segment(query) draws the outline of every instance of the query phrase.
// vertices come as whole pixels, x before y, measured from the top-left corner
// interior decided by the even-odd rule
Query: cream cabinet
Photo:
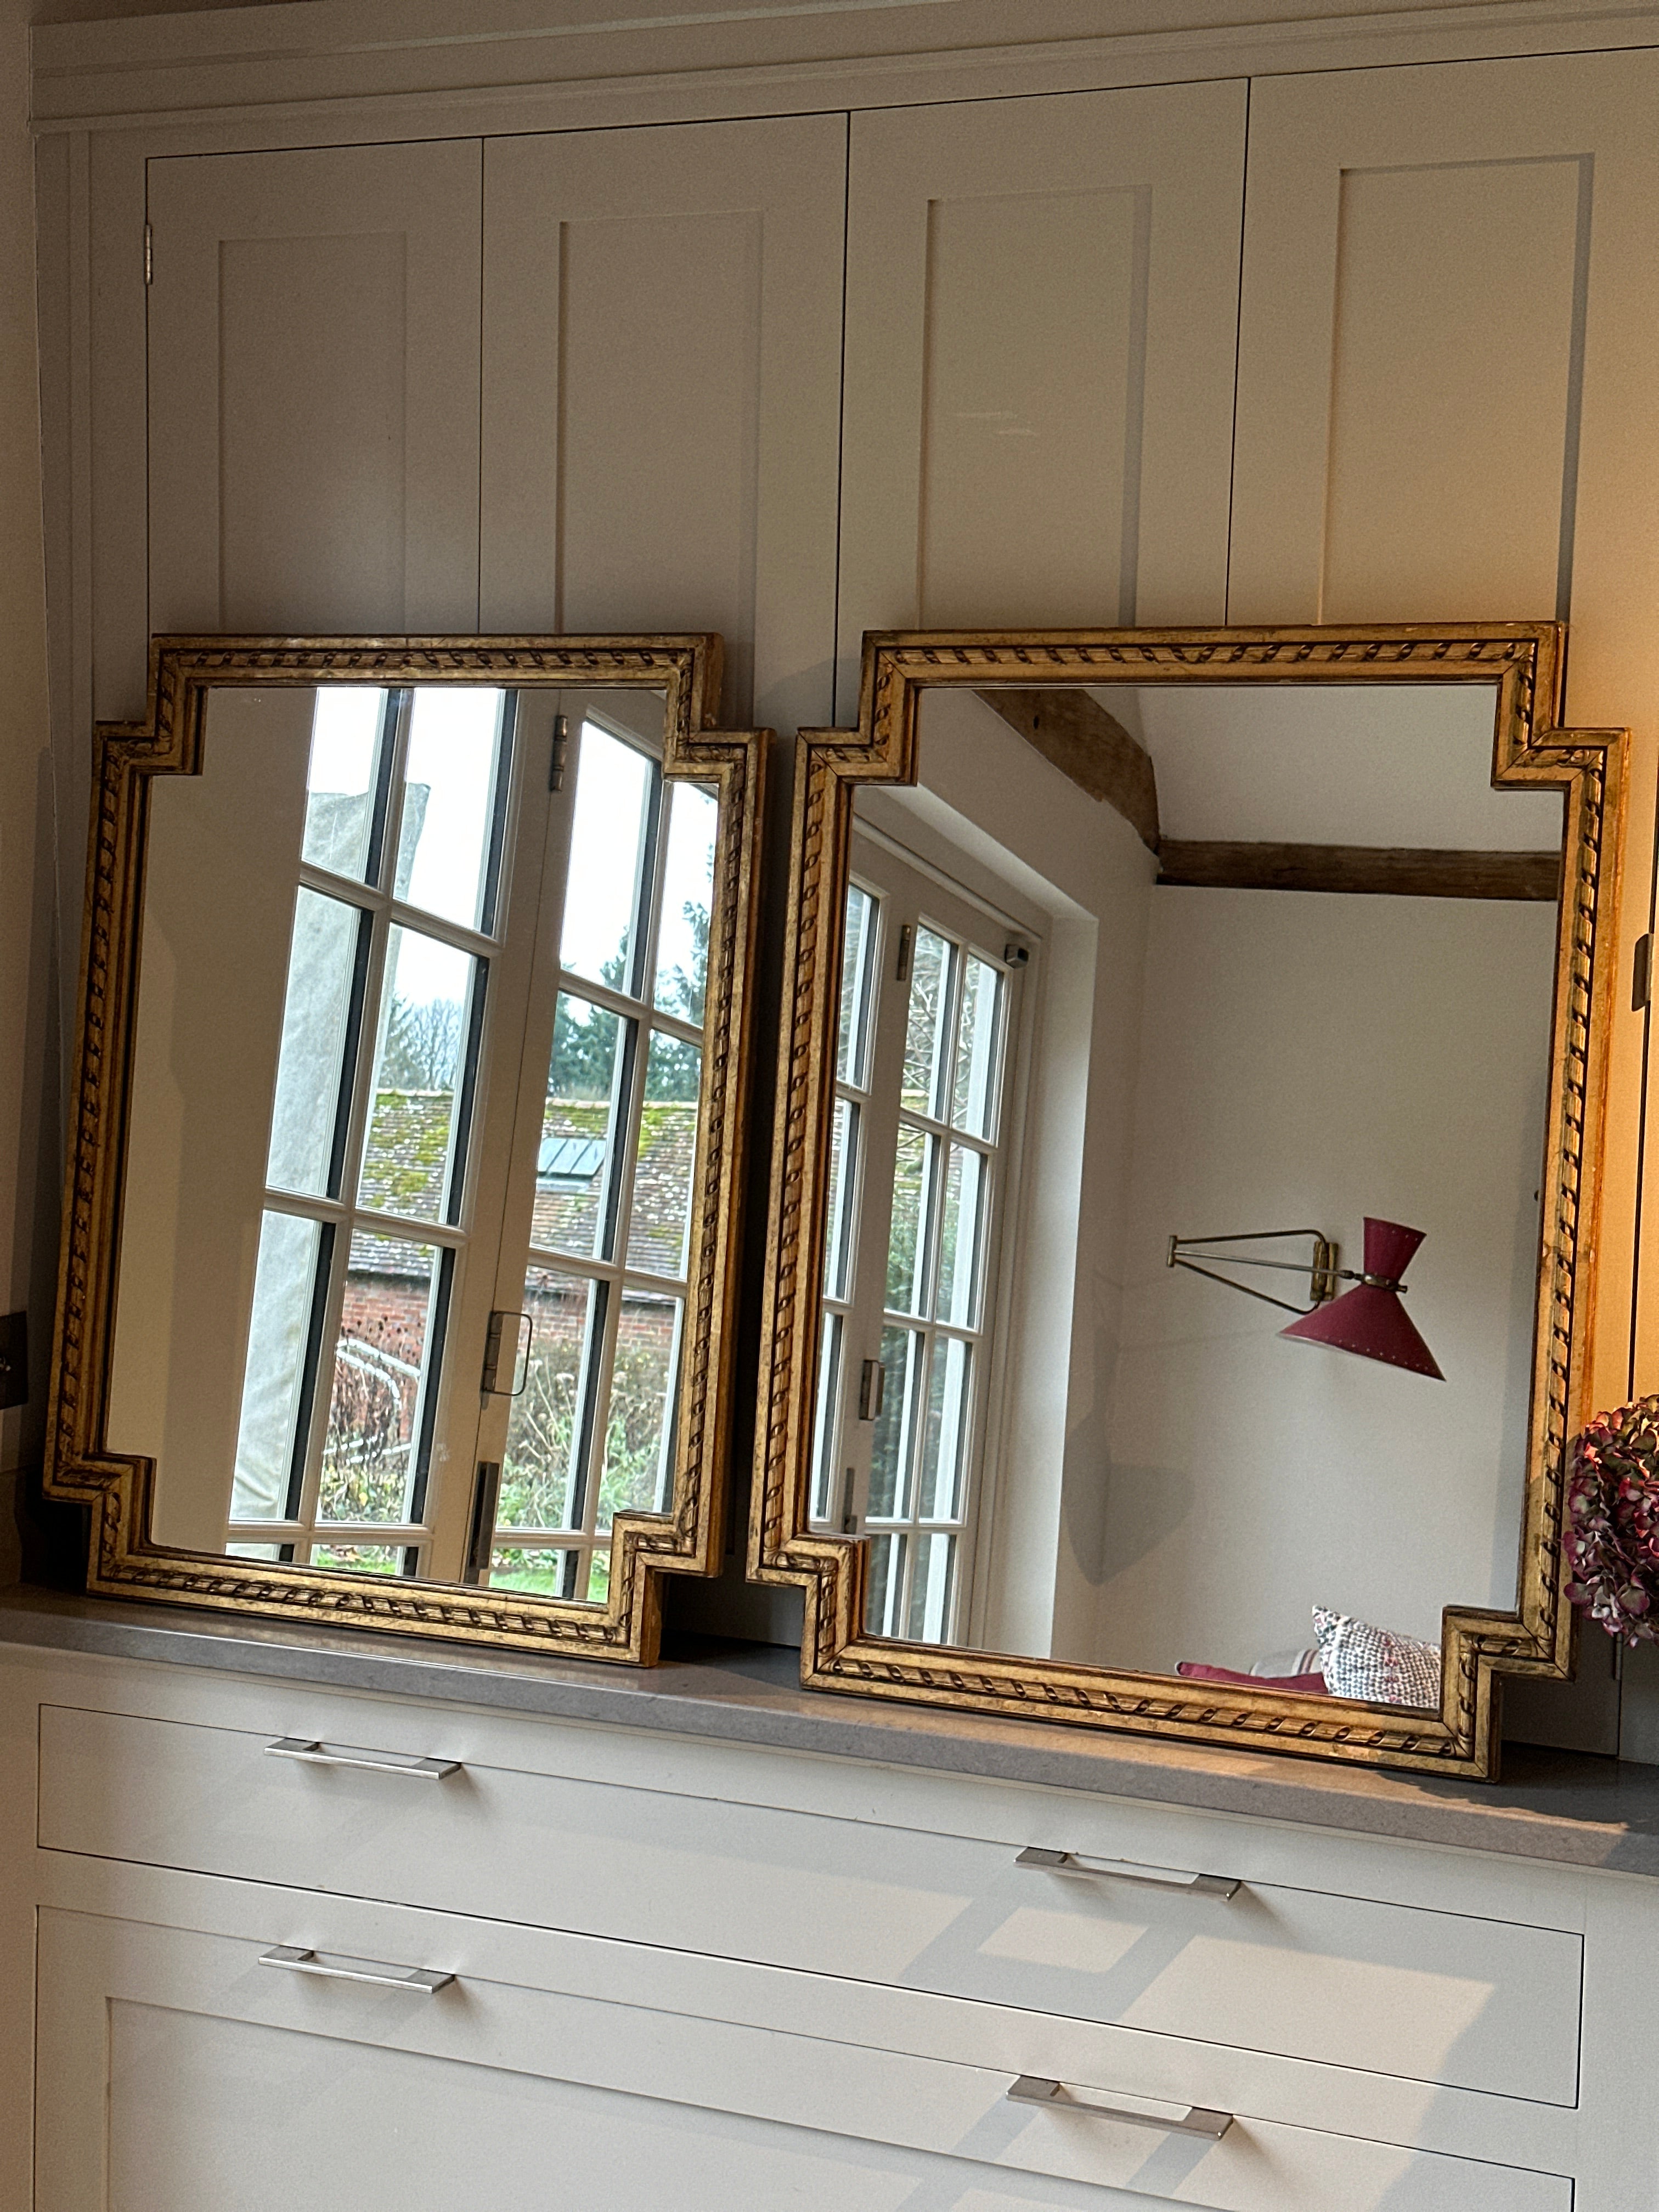
[[[680,128],[160,159],[148,183],[149,627],[159,632],[720,632],[726,641],[726,719],[791,726],[827,716],[835,600],[846,119],[813,116]]]
[[[1636,735],[1623,874],[1603,885],[1620,902],[1620,941],[1631,948],[1651,925],[1651,854],[1659,740],[1659,637],[1649,614],[1659,586],[1650,516],[1659,498],[1659,362],[1653,315],[1659,289],[1659,159],[1650,120],[1659,93],[1659,52],[1653,50],[1279,77],[1253,85],[1243,271],[1229,609],[1235,623],[1557,617],[1571,622],[1568,719],[1629,726]],[[1588,1389],[1597,1407],[1616,1404],[1653,1382],[1659,1303],[1637,1268],[1646,1011],[1632,1006],[1630,953],[1622,959],[1608,1090],[1597,1315]]]
[[[156,630],[390,634],[473,629],[477,611],[479,150],[475,143],[439,143],[160,161],[149,181],[149,617]]]
[[[1082,1793],[249,1679],[12,1647],[0,1659],[11,1745],[38,1744],[35,1787],[9,1824],[33,1831],[4,1920],[35,1932],[4,1952],[18,1990],[38,1984],[34,2212],[453,2204],[487,2173],[493,2203],[539,2204],[550,2189],[614,2212],[641,2200],[767,2212],[777,2204],[1192,2205],[1253,2212],[1638,2212],[1659,2148],[1616,1998],[1659,1966],[1659,1930],[1644,1880]]]
[[[860,640],[870,629],[1223,621],[1247,86],[1236,82],[886,111],[853,118],[849,177],[839,719],[855,720]]]

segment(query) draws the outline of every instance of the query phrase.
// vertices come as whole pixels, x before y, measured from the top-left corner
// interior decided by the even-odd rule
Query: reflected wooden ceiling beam
[[[1161,845],[1159,883],[1178,885],[1551,902],[1558,898],[1562,863],[1559,852],[1491,851],[1424,848],[1385,848],[1334,845],[1166,840]]]
[[[1154,765],[1146,751],[1117,719],[1081,690],[1069,687],[984,690],[976,696],[1091,797],[1113,806],[1131,825],[1154,854],[1161,848]]]

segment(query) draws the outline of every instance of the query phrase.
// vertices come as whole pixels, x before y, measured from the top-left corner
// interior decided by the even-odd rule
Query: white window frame
[[[857,1104],[862,1116],[851,1186],[842,1200],[853,1241],[847,1296],[821,1297],[817,1421],[809,1504],[810,1525],[817,1531],[873,1536],[903,1534],[908,1539],[902,1593],[885,1626],[872,1623],[870,1633],[902,1633],[919,1534],[949,1531],[958,1546],[947,1617],[929,1625],[928,1643],[954,1644],[970,1632],[1003,1471],[1006,1352],[998,1319],[1010,1310],[1016,1267],[1030,1043],[1043,939],[1042,932],[871,823],[860,822],[854,832],[851,882],[878,901],[870,968],[875,982],[867,1086],[836,1078],[835,1100]],[[885,1287],[909,984],[897,981],[898,930],[929,925],[997,965],[1004,975],[1004,1022],[995,1139],[981,1147],[995,1160],[985,1239],[980,1322],[972,1332],[885,1311]],[[925,1334],[972,1337],[977,1343],[970,1427],[956,1516],[922,1519],[914,1481],[906,1516],[872,1519],[869,1510],[874,1419],[860,1413],[866,1360],[878,1362],[884,1329],[908,1326]],[[824,1363],[830,1325],[838,1323],[839,1352],[833,1384],[826,1392]],[[1027,955],[1023,965],[1005,957],[1011,945]],[[887,1170],[875,1184],[871,1178],[884,1160]]]
[[[592,1352],[586,1335],[578,1375],[592,1412],[587,1464],[574,1472],[569,1494],[578,1507],[563,1527],[503,1527],[495,1513],[479,1552],[540,1552],[563,1556],[562,1595],[588,1599],[596,1561],[608,1567],[613,1533],[597,1525],[617,1341],[626,1295],[632,1290],[673,1299],[678,1307],[670,1357],[668,1401],[653,1507],[629,1509],[666,1511],[671,1503],[678,1428],[688,1278],[659,1274],[628,1261],[640,1127],[651,1040],[660,1033],[705,1052],[707,1030],[653,1003],[669,848],[670,793],[700,778],[664,775],[659,705],[654,695],[623,691],[561,695],[564,764],[560,791],[552,801],[547,890],[538,901],[526,1037],[516,1102],[511,1173],[498,1278],[498,1310],[511,1316],[522,1306],[527,1269],[580,1277],[605,1288],[601,1341]],[[616,1229],[610,1259],[532,1243],[536,1164],[541,1144],[556,1007],[566,993],[635,1025],[635,1070],[625,1114],[617,1122]],[[640,995],[563,968],[559,954],[584,726],[590,724],[653,761],[654,779],[643,945],[637,957]],[[505,1458],[512,1418],[512,1399],[499,1390],[481,1410],[475,1456],[497,1467]],[[480,1583],[498,1588],[488,1565],[480,1559],[475,1571]]]

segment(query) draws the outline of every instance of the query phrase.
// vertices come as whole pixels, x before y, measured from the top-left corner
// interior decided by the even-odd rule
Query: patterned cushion
[[[1438,1708],[1441,1694],[1441,1653],[1438,1646],[1399,1632],[1388,1631],[1334,1611],[1316,1607],[1312,1615],[1322,1670],[1332,1696],[1387,1704]]]

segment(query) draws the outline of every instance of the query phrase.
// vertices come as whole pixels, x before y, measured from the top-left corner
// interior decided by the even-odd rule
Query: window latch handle
[[[490,1313],[480,1393],[484,1395],[506,1395],[514,1398],[522,1395],[527,1385],[534,1323],[527,1312],[495,1311]],[[500,1378],[507,1323],[514,1323],[513,1369],[514,1381],[507,1389],[501,1388]]]
[[[880,1417],[884,1397],[884,1366],[879,1360],[867,1359],[862,1362],[859,1417],[861,1421],[873,1421]]]

